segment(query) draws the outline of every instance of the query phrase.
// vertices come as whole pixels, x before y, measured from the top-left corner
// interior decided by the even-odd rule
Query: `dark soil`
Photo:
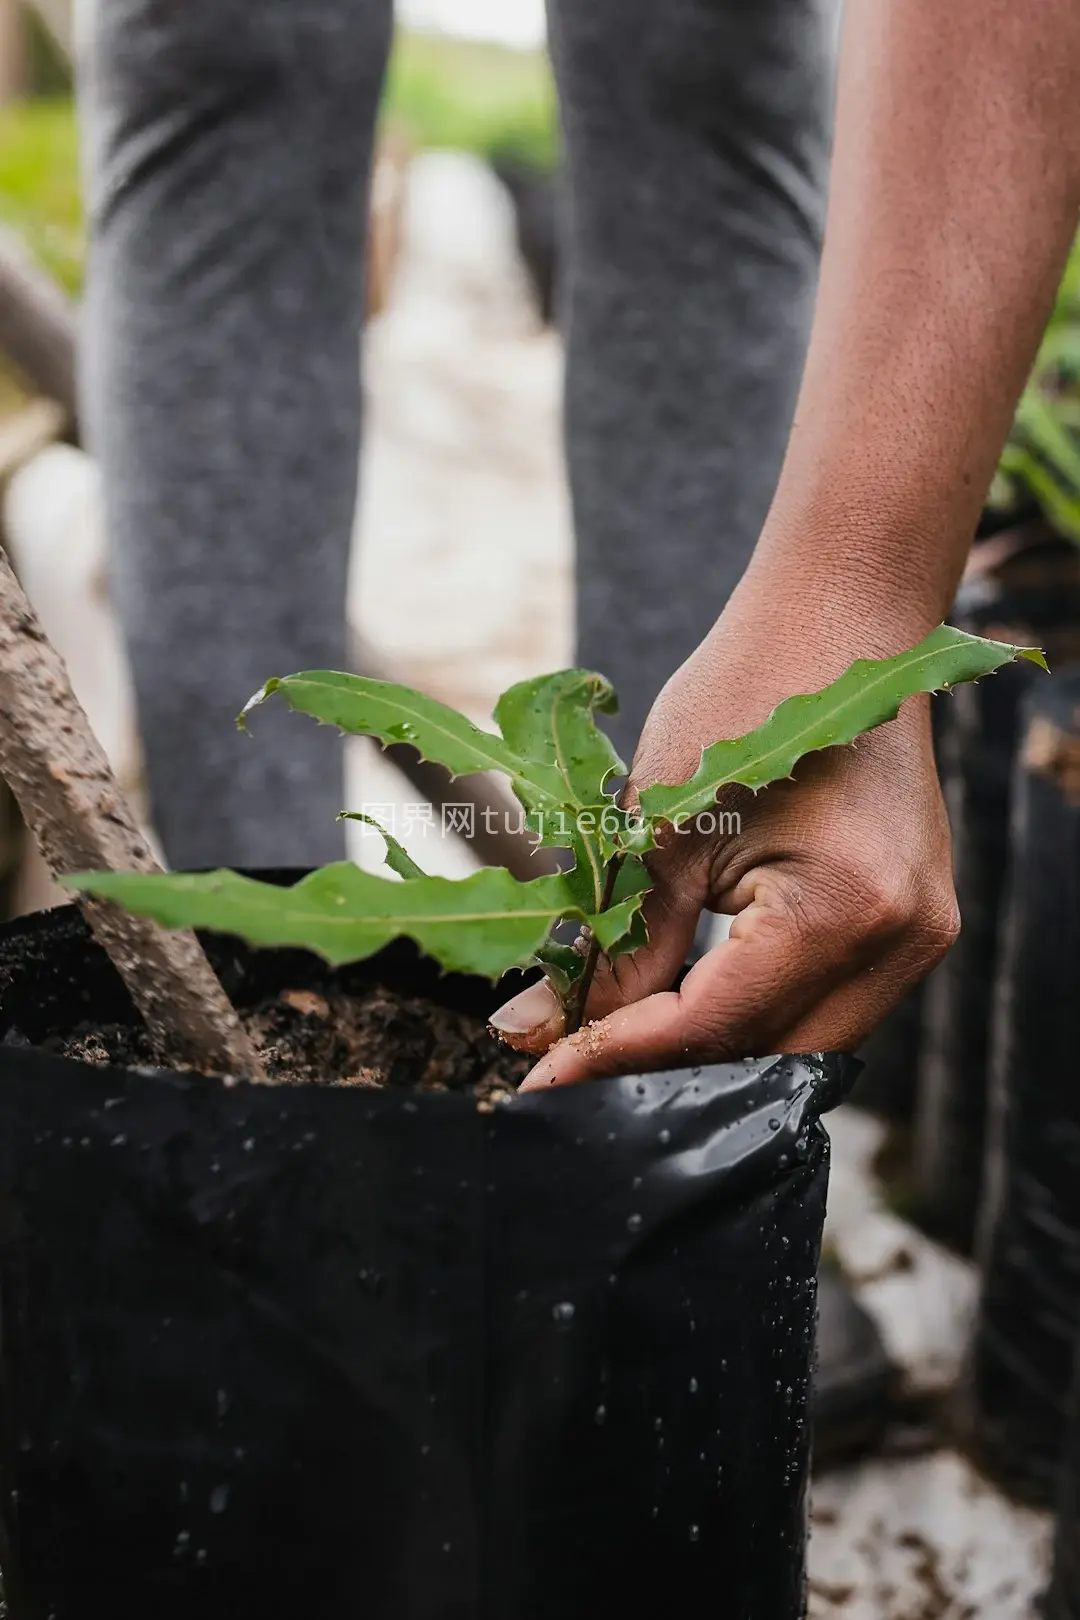
[[[269,1079],[280,1084],[309,1084],[436,1091],[471,1092],[485,1111],[513,1096],[532,1061],[500,1045],[480,1019],[377,986],[355,996],[290,989],[240,1015],[262,1056]],[[49,1041],[46,1049],[96,1066],[165,1066],[146,1030],[116,1025],[96,1028],[82,1026],[70,1036]]]

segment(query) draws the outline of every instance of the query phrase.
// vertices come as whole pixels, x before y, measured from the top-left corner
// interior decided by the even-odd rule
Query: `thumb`
[[[784,1050],[783,1039],[831,989],[834,975],[821,950],[801,947],[790,920],[753,905],[736,919],[729,939],[712,950],[693,967],[678,990],[666,990],[622,1006],[555,1045],[526,1078],[519,1090],[533,1091],[626,1073],[644,1073]]]
[[[648,944],[611,962],[601,955],[596,968],[585,1012],[585,1022],[601,1019],[621,1007],[671,987],[685,964],[701,912],[700,900],[686,901],[679,893],[661,885],[646,897],[644,911],[648,934]],[[516,995],[491,1017],[490,1026],[506,1043],[521,1051],[537,1055],[545,1053],[566,1034],[566,1008],[549,981],[544,978]]]

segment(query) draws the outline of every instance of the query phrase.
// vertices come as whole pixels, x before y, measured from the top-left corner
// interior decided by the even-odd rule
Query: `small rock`
[[[330,1018],[330,1008],[326,1000],[313,992],[302,990],[288,990],[281,993],[281,1001],[303,1016],[314,1017],[324,1021]]]

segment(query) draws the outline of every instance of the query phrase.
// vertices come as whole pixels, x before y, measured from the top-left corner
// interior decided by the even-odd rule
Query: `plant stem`
[[[585,966],[574,1001],[567,1014],[567,1034],[574,1034],[582,1027],[588,999],[599,962],[601,951],[598,939],[594,934],[590,937],[589,950]],[[621,854],[612,858],[608,866],[603,894],[599,909],[601,913],[609,909],[613,898],[616,883],[624,858]]]

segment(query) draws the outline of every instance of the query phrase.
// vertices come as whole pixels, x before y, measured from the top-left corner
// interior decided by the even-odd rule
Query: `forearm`
[[[777,497],[741,596],[746,606],[764,591],[776,612],[807,621],[863,617],[865,652],[891,650],[937,623],[946,613],[1014,410],[1045,324],[1076,224],[1080,186],[1080,7],[1064,0],[847,0],[830,209],[815,325],[796,420]],[[838,651],[849,651],[850,631],[838,632]]]

